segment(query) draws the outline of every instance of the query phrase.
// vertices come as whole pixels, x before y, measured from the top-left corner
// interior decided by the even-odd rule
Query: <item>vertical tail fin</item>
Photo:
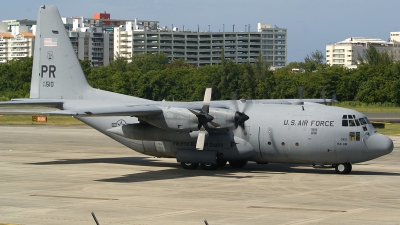
[[[47,99],[82,99],[85,93],[92,89],[88,83],[82,70],[71,43],[57,8],[51,5],[44,5],[39,8],[37,22],[35,43],[31,85],[30,98]]]

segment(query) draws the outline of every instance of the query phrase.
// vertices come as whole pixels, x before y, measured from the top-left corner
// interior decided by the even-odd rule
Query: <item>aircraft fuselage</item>
[[[261,163],[271,163],[275,162],[282,163],[331,164],[348,162],[355,163],[370,160],[392,152],[392,141],[384,135],[378,134],[365,116],[359,112],[343,108],[327,106],[313,103],[306,103],[302,105],[279,105],[255,104],[246,112],[251,119],[245,122],[244,130],[240,127],[233,130],[227,130],[215,128],[207,130],[210,135],[205,139],[204,151],[215,151],[219,159],[230,161],[253,161]],[[176,157],[178,151],[196,151],[196,131],[188,132],[169,131],[146,124],[139,125],[137,118],[131,117],[101,117],[102,123],[99,127],[99,118],[92,117],[88,118],[83,117],[79,119],[98,130],[113,138],[134,150],[144,154],[159,157]],[[131,130],[120,136],[106,131],[114,127],[128,127],[132,124],[142,126],[144,130]]]

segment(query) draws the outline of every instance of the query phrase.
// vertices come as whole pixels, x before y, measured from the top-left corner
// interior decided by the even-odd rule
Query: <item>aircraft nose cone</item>
[[[388,154],[392,152],[394,147],[393,142],[390,138],[384,135],[378,133],[374,133],[373,135],[366,140],[366,145],[368,149],[369,154],[371,154],[371,156],[376,157],[382,156]]]

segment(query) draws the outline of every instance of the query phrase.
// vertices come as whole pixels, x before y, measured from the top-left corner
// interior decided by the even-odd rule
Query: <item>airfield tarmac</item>
[[[95,224],[91,214],[93,210],[100,224],[203,224],[205,218],[210,225],[223,224],[400,224],[400,137],[393,137],[395,148],[391,154],[368,162],[353,165],[353,172],[348,175],[337,175],[332,168],[314,168],[302,165],[278,164],[259,165],[251,163],[241,170],[228,167],[214,171],[206,171],[199,169],[192,171],[182,169],[175,159],[160,159],[144,156],[125,147],[85,125],[70,126],[31,125],[33,126],[0,126],[0,223],[25,224]]]

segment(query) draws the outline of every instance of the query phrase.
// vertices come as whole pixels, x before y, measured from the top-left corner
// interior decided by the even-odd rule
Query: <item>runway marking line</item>
[[[46,197],[61,198],[65,198],[80,199],[97,200],[118,200],[120,199],[104,198],[88,197],[69,196],[50,195],[41,195],[33,194],[35,195],[31,195],[29,196],[38,197]]]
[[[260,209],[264,208],[269,209],[289,210],[293,210],[308,211],[310,210],[315,211],[332,212],[347,212],[346,210],[342,210],[324,209],[306,208],[287,207],[282,207],[264,206],[249,206],[246,208],[253,208]]]

